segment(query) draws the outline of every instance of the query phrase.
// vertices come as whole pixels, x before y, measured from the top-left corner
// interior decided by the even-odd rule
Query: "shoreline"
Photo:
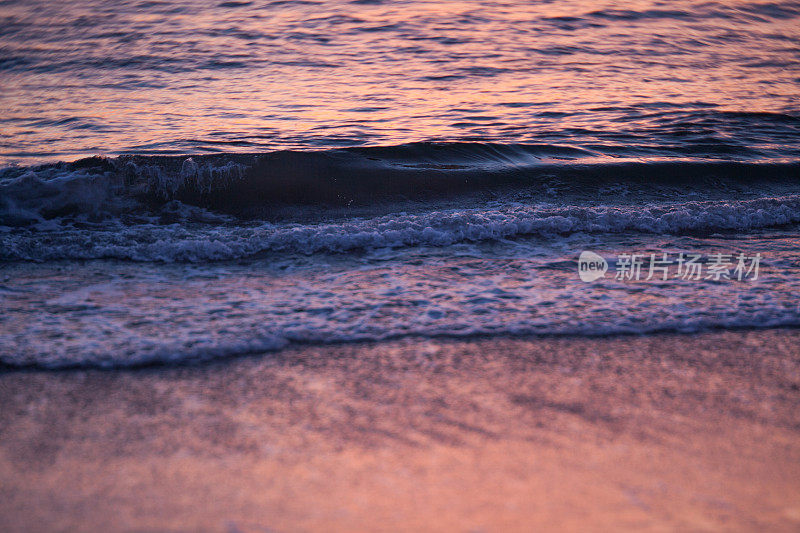
[[[536,528],[575,530],[796,530],[800,520],[800,330],[766,329],[685,334],[575,338],[405,339],[376,343],[291,347],[279,352],[187,366],[112,370],[0,371],[0,519],[8,530],[188,530],[211,531],[407,530],[520,531]]]

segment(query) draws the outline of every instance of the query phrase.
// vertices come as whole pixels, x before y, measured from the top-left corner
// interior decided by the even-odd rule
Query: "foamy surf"
[[[454,244],[504,240],[533,235],[550,241],[576,234],[618,234],[634,232],[661,235],[707,234],[786,226],[800,222],[800,195],[739,201],[700,201],[634,205],[565,206],[553,204],[522,205],[518,202],[504,204],[496,202],[486,206],[344,219],[333,222],[317,223],[244,221],[237,223],[224,219],[214,223],[203,221],[204,215],[185,208],[183,214],[195,220],[162,224],[150,221],[130,225],[118,219],[98,224],[83,222],[46,221],[23,229],[0,228],[0,261],[47,261],[85,259],[114,259],[150,262],[200,262],[245,259],[269,252],[306,254],[358,252],[384,248],[427,246],[447,247]]]
[[[0,263],[3,269],[0,361],[7,366],[116,368],[152,364],[179,364],[278,350],[291,345],[380,341],[404,337],[543,335],[608,335],[731,328],[800,326],[800,290],[794,257],[800,214],[799,163],[789,160],[617,159],[566,146],[421,143],[390,147],[195,156],[93,158],[67,163],[5,168],[0,174]],[[704,254],[706,269],[713,253],[764,259],[757,279],[725,278],[630,280],[609,275],[588,284],[579,278],[577,261],[582,250],[590,250],[614,269],[625,254]]]
[[[291,345],[382,341],[397,338],[545,335],[585,336],[703,331],[724,328],[800,327],[800,278],[796,275],[795,232],[768,231],[743,238],[651,236],[574,236],[552,242],[528,239],[435,247],[384,249],[364,254],[305,256],[288,255],[230,263],[162,264],[121,262],[117,260],[6,264],[0,297],[4,310],[0,335],[0,360],[4,365],[50,368],[85,367],[117,368],[153,364],[183,364],[278,350]],[[666,279],[636,280],[616,279],[612,273],[589,284],[579,280],[576,259],[580,249],[594,249],[619,270],[618,256],[627,253],[720,253],[764,256],[757,279]]]

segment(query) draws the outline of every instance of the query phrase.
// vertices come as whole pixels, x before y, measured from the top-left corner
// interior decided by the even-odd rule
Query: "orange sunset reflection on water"
[[[8,22],[0,38],[5,54],[0,131],[0,160],[68,158],[87,154],[216,152],[374,144],[395,144],[423,140],[514,142],[552,142],[599,147],[660,143],[646,137],[656,129],[680,124],[686,118],[663,113],[750,112],[796,113],[800,71],[797,43],[800,33],[796,8],[745,2],[465,2],[264,2],[208,4],[194,1],[141,4],[97,1],[12,3],[2,9]],[[761,148],[781,140],[756,139]]]

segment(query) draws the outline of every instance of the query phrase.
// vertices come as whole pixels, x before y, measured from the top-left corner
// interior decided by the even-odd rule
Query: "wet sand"
[[[386,343],[296,348],[279,353],[191,367],[123,371],[7,372],[0,374],[0,521],[4,531],[507,531],[555,530],[578,531],[797,531],[800,527],[800,332],[789,329],[648,337],[444,340],[403,340]]]

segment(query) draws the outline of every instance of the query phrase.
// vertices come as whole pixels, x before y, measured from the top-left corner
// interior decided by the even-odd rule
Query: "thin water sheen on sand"
[[[442,531],[618,530],[793,531],[800,525],[800,421],[796,407],[800,398],[800,333],[786,330],[592,339],[401,340],[386,343],[296,348],[275,355],[202,366],[128,371],[15,372],[0,374],[0,494],[0,510],[6,531],[54,530],[341,531],[363,530]]]

